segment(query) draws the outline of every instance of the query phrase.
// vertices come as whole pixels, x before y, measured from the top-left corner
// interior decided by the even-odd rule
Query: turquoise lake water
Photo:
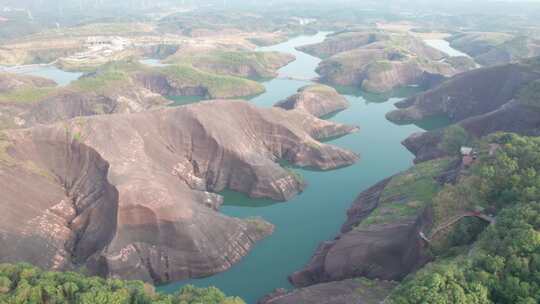
[[[59,86],[64,86],[78,79],[84,73],[76,72],[69,72],[61,70],[53,65],[24,65],[26,66],[8,67],[0,67],[0,72],[6,72],[25,75],[29,75],[42,77],[51,79],[55,81]]]
[[[412,165],[413,156],[399,143],[411,134],[423,129],[413,125],[399,126],[391,123],[385,119],[385,114],[394,108],[393,103],[400,100],[400,95],[406,96],[414,93],[418,89],[408,88],[394,92],[394,96],[369,94],[344,88],[340,88],[351,104],[350,108],[331,117],[332,121],[360,126],[360,132],[333,140],[328,143],[349,149],[360,154],[361,160],[353,166],[331,171],[323,172],[296,169],[309,184],[304,192],[287,202],[281,203],[261,199],[253,200],[239,193],[225,192],[225,202],[220,211],[230,216],[242,218],[256,216],[262,217],[275,225],[275,232],[268,238],[258,243],[248,255],[229,270],[207,278],[177,282],[160,287],[160,292],[173,292],[185,284],[193,284],[201,287],[216,286],[229,295],[241,296],[248,304],[253,303],[276,288],[293,288],[287,280],[287,276],[307,264],[320,242],[334,238],[345,220],[346,211],[358,194],[378,181],[405,169]],[[294,94],[298,88],[307,85],[308,81],[286,79],[287,77],[309,79],[316,77],[315,69],[321,60],[295,50],[294,47],[323,41],[326,33],[320,33],[314,36],[301,36],[281,44],[259,49],[291,53],[298,57],[295,61],[280,70],[280,77],[264,83],[267,92],[250,100],[261,107],[270,107],[276,102]]]

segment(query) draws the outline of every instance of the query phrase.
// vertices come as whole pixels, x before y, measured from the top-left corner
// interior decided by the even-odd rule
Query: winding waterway
[[[343,89],[342,92],[351,103],[351,107],[329,118],[333,121],[360,126],[361,131],[329,142],[361,154],[361,160],[353,166],[325,172],[295,169],[302,174],[308,185],[305,191],[288,202],[280,203],[268,200],[253,200],[241,194],[228,191],[224,192],[225,202],[220,211],[230,216],[243,218],[257,216],[262,217],[275,225],[274,234],[258,243],[248,255],[228,271],[206,278],[172,283],[158,288],[162,292],[174,292],[187,283],[202,287],[216,286],[229,295],[241,296],[248,304],[255,303],[260,298],[278,288],[292,288],[287,279],[288,275],[304,266],[309,260],[320,242],[333,238],[338,232],[345,219],[346,211],[359,193],[380,180],[405,169],[411,165],[413,156],[399,143],[411,134],[422,129],[415,125],[399,126],[391,123],[385,119],[385,114],[394,108],[393,104],[402,98],[415,92],[415,88],[406,88],[387,95],[377,95]],[[311,83],[308,79],[317,77],[315,70],[321,60],[296,50],[295,47],[323,41],[327,33],[320,33],[313,36],[301,36],[274,46],[259,48],[260,51],[277,51],[294,54],[297,59],[279,71],[279,77],[264,83],[267,92],[250,100],[260,107],[271,107],[276,102],[293,94],[300,88]],[[62,71],[51,65],[35,65],[7,69],[11,72],[41,76],[53,79],[60,85],[65,85],[78,78],[82,74]],[[198,101],[179,97],[175,105]],[[144,64],[161,65],[157,60],[146,60]],[[423,127],[437,126],[438,122],[428,122]]]
[[[177,282],[158,288],[163,292],[175,292],[181,285],[192,284],[202,287],[216,286],[229,295],[241,296],[248,304],[254,303],[263,296],[278,288],[292,288],[286,277],[293,272],[302,268],[309,260],[320,242],[333,238],[338,232],[345,219],[346,211],[359,193],[380,180],[407,168],[412,164],[412,155],[399,143],[411,134],[422,129],[414,125],[400,126],[391,123],[385,119],[385,114],[394,108],[393,104],[400,98],[359,93],[344,93],[351,104],[350,108],[331,117],[332,121],[360,126],[361,132],[330,141],[330,143],[353,151],[361,155],[361,160],[353,166],[326,172],[321,172],[298,169],[308,184],[306,190],[288,202],[278,203],[267,200],[254,200],[237,193],[225,192],[225,203],[221,210],[226,215],[243,218],[257,216],[262,217],[275,225],[275,233],[257,244],[247,257],[227,271],[208,278]],[[272,50],[295,54],[297,60],[280,70],[279,77],[264,83],[267,92],[251,100],[260,107],[270,107],[276,102],[295,93],[297,89],[308,84],[308,81],[292,80],[288,77],[304,79],[316,77],[315,69],[321,60],[295,50],[297,46],[320,42],[325,39],[325,32],[312,36],[302,36],[271,47],[260,48],[261,51]],[[414,89],[408,88],[394,94],[411,94]]]

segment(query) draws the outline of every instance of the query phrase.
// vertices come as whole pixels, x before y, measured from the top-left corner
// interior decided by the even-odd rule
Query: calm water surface
[[[25,75],[29,75],[42,77],[54,80],[58,85],[63,86],[67,85],[73,81],[77,80],[77,79],[84,74],[80,72],[72,72],[64,71],[60,69],[53,65],[23,65],[25,66],[7,67],[0,67],[0,72],[6,72]]]
[[[333,238],[338,232],[345,219],[346,211],[359,193],[380,180],[405,169],[412,164],[412,156],[400,143],[407,136],[422,129],[414,125],[400,126],[391,123],[385,119],[385,114],[394,108],[392,104],[400,98],[343,90],[351,104],[350,108],[331,117],[332,121],[360,126],[362,131],[331,141],[330,143],[353,151],[361,155],[361,160],[355,165],[337,170],[321,172],[298,169],[308,183],[306,190],[288,202],[278,203],[268,200],[252,200],[241,194],[225,190],[225,203],[220,211],[228,215],[242,218],[256,216],[261,216],[276,226],[274,234],[256,245],[249,255],[229,270],[208,278],[177,282],[158,288],[163,292],[173,292],[182,286],[189,283],[200,287],[215,286],[223,290],[226,294],[240,296],[249,304],[255,303],[261,297],[277,288],[291,288],[286,277],[293,272],[302,268],[309,260],[320,242]],[[322,41],[327,33],[320,33],[314,36],[303,36],[275,46],[262,48],[259,50],[273,50],[295,54],[298,60],[280,70],[280,78],[265,82],[267,92],[251,100],[260,107],[270,107],[276,102],[295,93],[297,89],[310,82],[283,78],[289,77],[307,79],[316,77],[315,68],[321,60],[297,51],[293,47]],[[414,89],[408,88],[395,94],[410,94]]]
[[[470,57],[469,55],[451,47],[449,42],[443,39],[428,39],[423,41],[430,46],[443,52],[452,57],[456,57],[461,56]]]

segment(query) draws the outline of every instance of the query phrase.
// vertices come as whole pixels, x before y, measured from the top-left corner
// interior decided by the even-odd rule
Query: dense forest
[[[495,155],[483,155],[467,176],[455,185],[447,185],[434,200],[435,213],[444,211],[446,206],[453,209],[462,209],[481,208],[497,215],[496,220],[477,236],[468,236],[467,232],[473,233],[478,229],[468,229],[462,225],[474,225],[472,221],[464,222],[454,233],[454,239],[437,249],[447,254],[411,277],[394,292],[390,302],[398,304],[427,303],[437,304],[443,303],[481,304],[485,303],[536,304],[540,298],[540,137],[523,137],[512,134],[494,134],[478,145],[489,143],[493,147],[499,147]],[[477,238],[471,245],[466,243]]]
[[[61,272],[43,271],[28,264],[0,264],[0,303],[11,304],[58,304],[62,303],[79,304],[191,304],[199,303],[212,304],[245,304],[241,299],[234,297],[227,297],[220,291],[214,287],[203,289],[190,286],[186,286],[173,295],[166,295],[155,293],[153,287],[140,281],[126,281],[115,279],[105,279],[97,277],[88,277],[76,272]]]

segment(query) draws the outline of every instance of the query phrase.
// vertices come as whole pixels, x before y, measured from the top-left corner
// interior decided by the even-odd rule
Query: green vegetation
[[[300,184],[304,184],[305,182],[303,175],[292,168],[290,167],[284,167],[284,168],[289,174],[290,175]]]
[[[500,47],[502,49],[509,53],[512,57],[513,58],[525,58],[529,56],[529,45],[531,42],[528,37],[524,36],[519,36],[512,39],[501,44]]]
[[[214,98],[225,98],[249,96],[264,92],[264,86],[254,81],[231,76],[218,75],[205,72],[196,69],[190,66],[180,65],[176,65],[172,66],[169,66],[156,70],[162,73],[185,86],[201,86],[207,89],[209,97]]]
[[[357,287],[354,292],[357,294],[362,296],[362,303],[371,304],[380,303],[381,299],[386,298],[389,293],[395,285],[393,282],[375,280],[371,280],[366,278],[356,278],[355,281],[361,285]]]
[[[31,103],[36,102],[48,96],[50,93],[54,91],[54,88],[47,88],[26,87],[12,91],[6,93],[0,94],[0,103],[14,102],[17,103]]]
[[[540,80],[536,80],[536,81],[531,82],[521,89],[518,95],[518,99],[521,103],[526,105],[535,107],[540,108]]]
[[[392,64],[390,61],[380,60],[372,63],[368,65],[367,73],[371,73],[376,74],[392,70]]]
[[[434,199],[434,207],[438,209],[441,202],[449,209],[459,210],[481,206],[497,215],[496,221],[481,233],[478,240],[464,252],[433,263],[421,271],[412,275],[396,289],[388,303],[396,304],[430,303],[435,304],[443,303],[486,304],[490,303],[507,304],[536,304],[540,295],[540,137],[523,137],[512,134],[496,134],[486,138],[487,142],[499,145],[498,151],[493,155],[484,155],[474,167],[470,176],[463,179],[455,186],[448,186],[439,194],[448,197]],[[474,239],[458,238],[447,244],[461,246]],[[468,236],[478,234],[478,230],[469,223]],[[457,236],[450,233],[451,238]]]
[[[7,136],[4,132],[0,130],[0,164],[7,164],[12,162],[13,160],[11,156],[9,155],[7,150],[8,148],[11,144],[8,140]]]
[[[113,70],[98,74],[94,77],[84,77],[74,82],[71,86],[71,88],[75,88],[85,92],[101,92],[108,88],[114,87],[120,83],[124,82],[128,79],[128,75],[124,72],[120,71],[111,71]]]
[[[375,224],[380,224],[392,222],[401,219],[416,216],[425,207],[430,204],[433,198],[441,188],[435,178],[447,169],[452,159],[445,158],[426,162],[419,164],[404,172],[392,178],[385,188],[380,197],[379,206],[370,216],[360,223],[359,228]]]
[[[263,78],[269,78],[275,76],[275,71],[290,60],[290,56],[274,52],[259,52],[237,51],[216,50],[208,52],[194,52],[177,56],[170,57],[164,62],[182,65],[190,65],[202,71],[223,75],[227,75],[240,77]]]
[[[127,61],[119,61],[106,64],[90,72],[85,76],[75,81],[66,88],[43,87],[45,88],[26,87],[2,94],[0,94],[0,103],[13,102],[36,102],[41,100],[62,90],[67,90],[84,93],[92,92],[98,94],[106,94],[133,84],[133,75],[137,73],[166,76],[171,81],[173,85],[177,85],[180,90],[186,87],[202,87],[208,92],[206,97],[211,98],[231,98],[251,96],[264,92],[264,86],[254,81],[237,77],[221,75],[201,71],[190,66],[182,65],[174,65],[161,68],[153,68],[129,60]]]
[[[272,231],[273,227],[270,223],[266,222],[262,217],[249,217],[244,220],[248,223],[248,224],[253,226],[256,230],[258,233],[263,234],[267,233],[270,231]]]
[[[233,297],[227,297],[220,291],[214,287],[202,289],[187,285],[174,295],[164,295],[154,293],[153,287],[138,281],[124,281],[116,279],[105,279],[97,277],[87,277],[75,272],[56,272],[44,271],[27,264],[0,264],[0,303],[13,304],[25,303],[30,304],[116,304],[238,304],[245,304],[241,299]]]
[[[467,131],[462,127],[458,125],[452,125],[444,130],[443,138],[438,147],[446,152],[451,155],[459,155],[461,147],[465,146],[470,143],[471,139]]]

